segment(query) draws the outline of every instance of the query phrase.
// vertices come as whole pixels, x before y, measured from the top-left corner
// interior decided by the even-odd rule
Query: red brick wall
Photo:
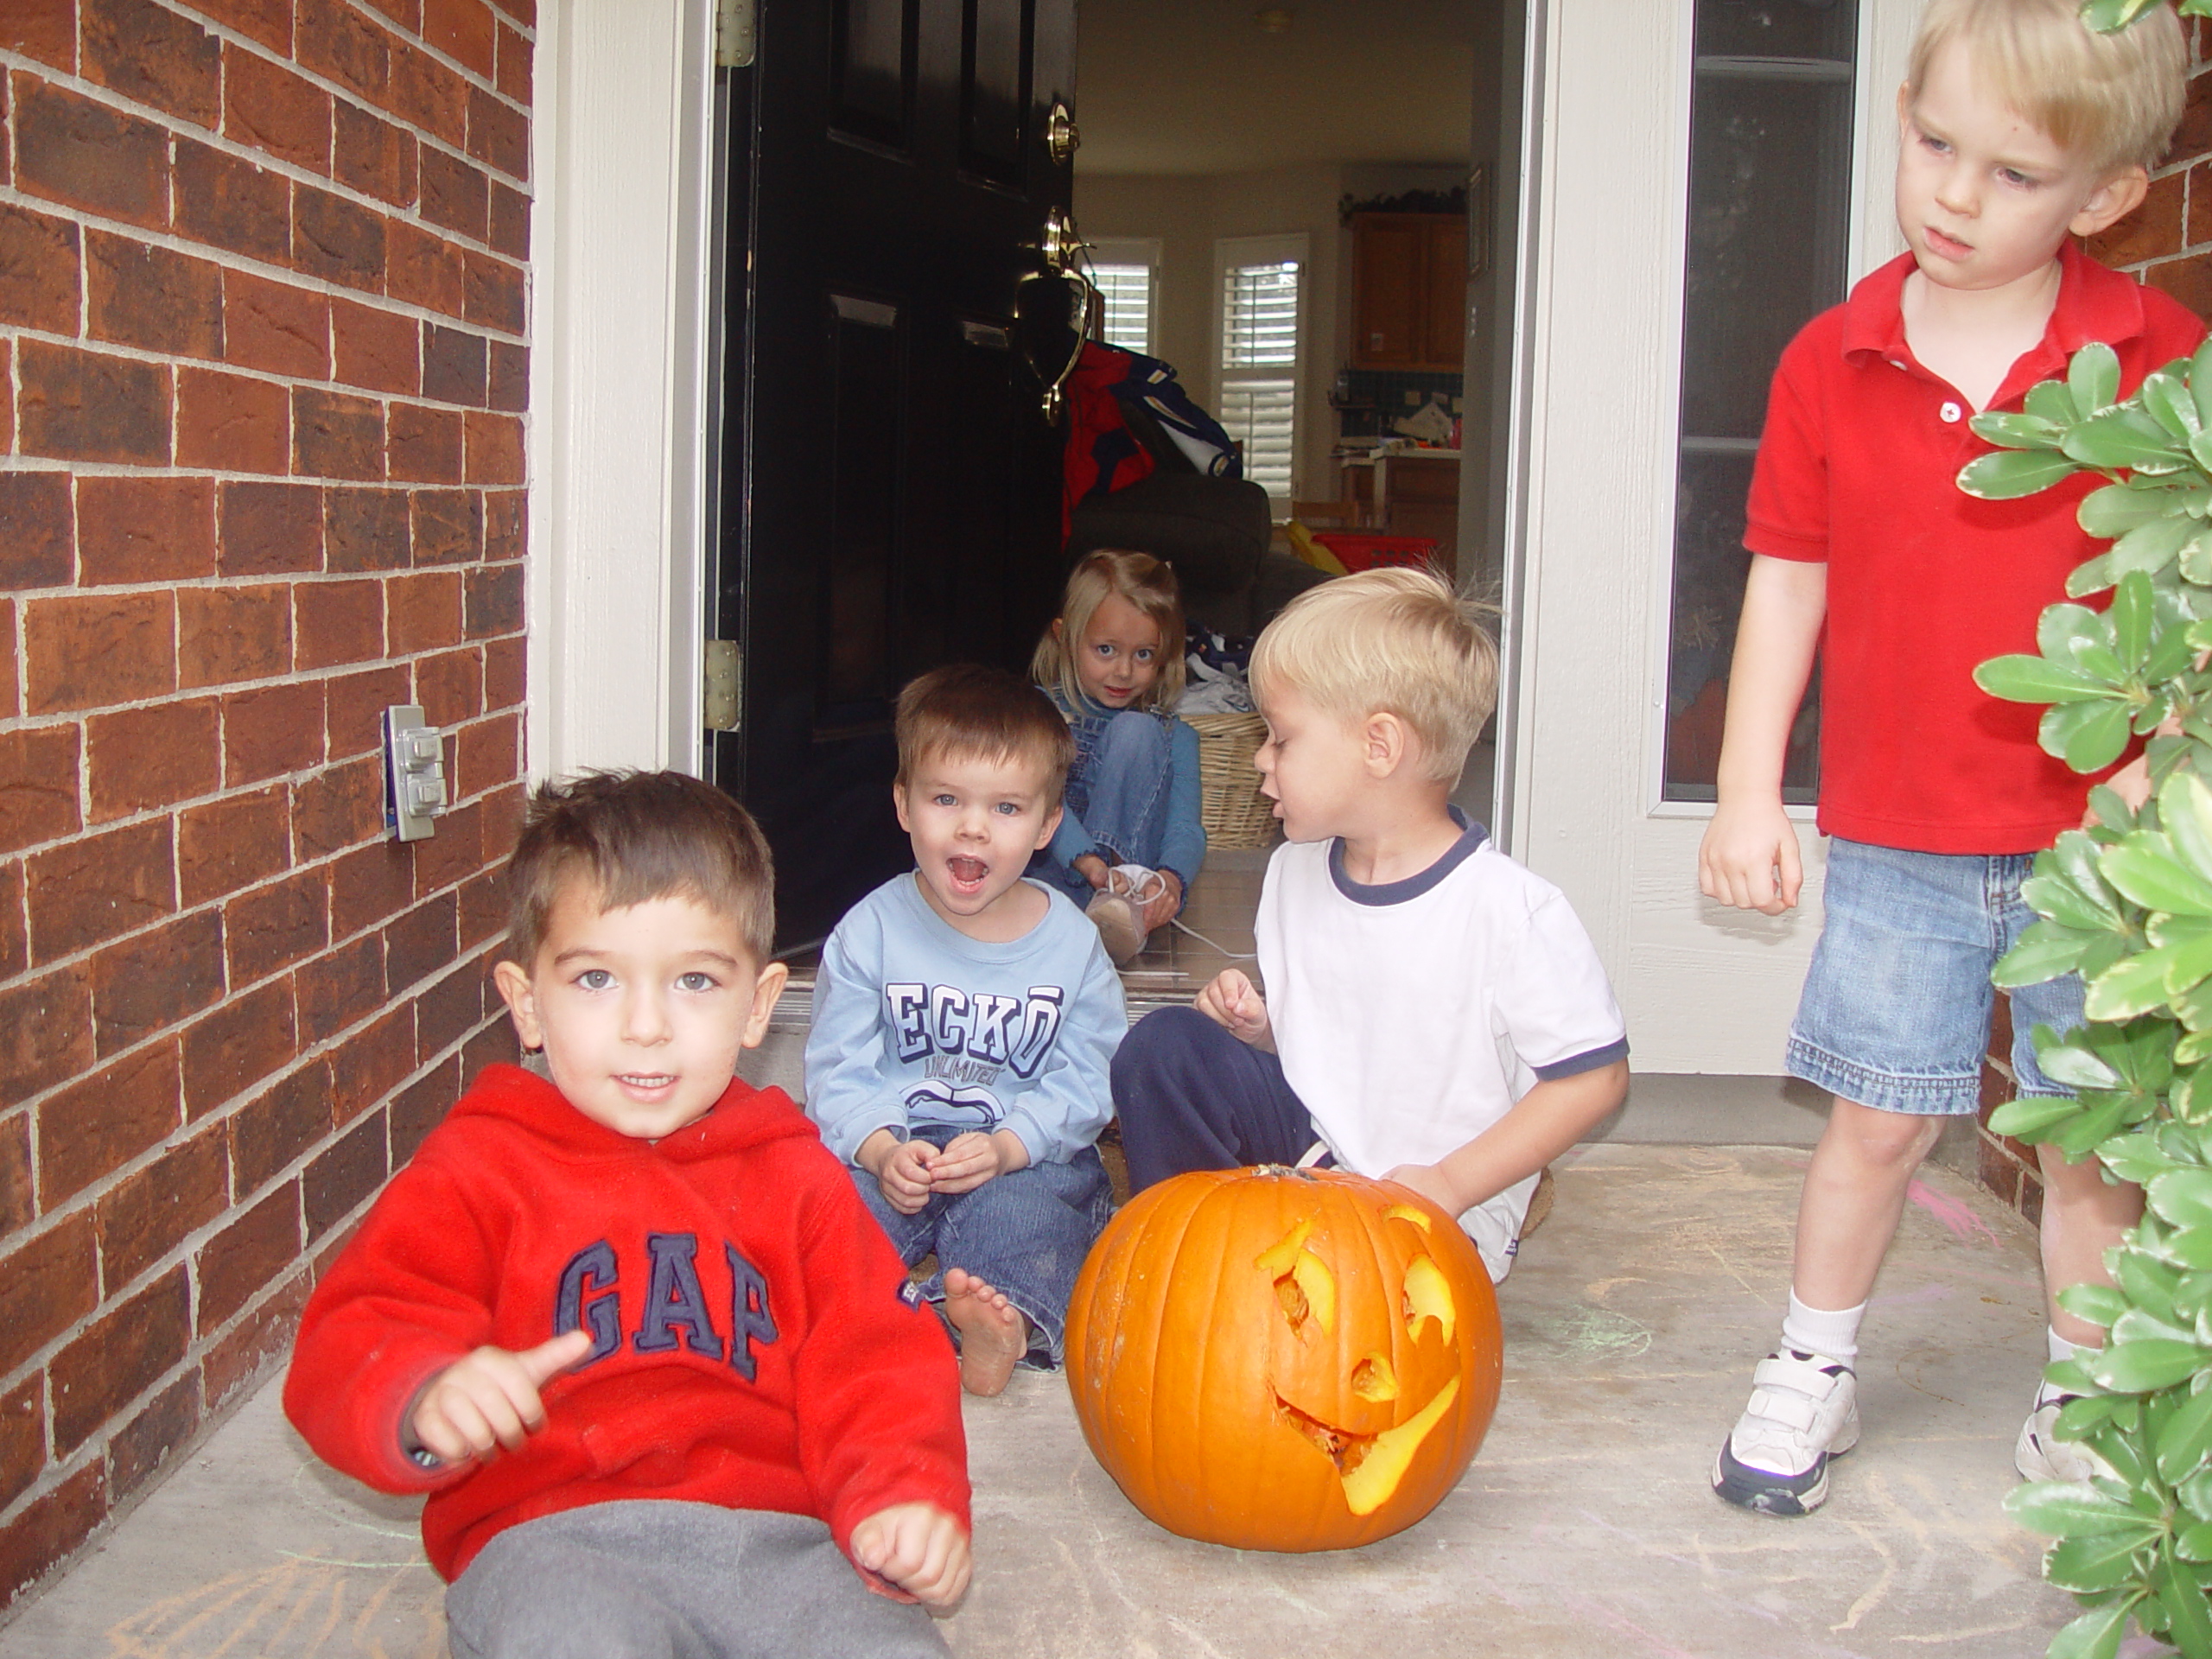
[[[501,920],[496,874],[517,811],[523,682],[523,499],[533,0],[7,0],[0,5],[0,651],[14,665],[0,685],[0,1605],[86,1538],[283,1351],[317,1261],[484,1060],[512,1050],[485,995],[484,953]],[[379,711],[410,701],[446,729],[454,809],[412,849],[383,839]]]

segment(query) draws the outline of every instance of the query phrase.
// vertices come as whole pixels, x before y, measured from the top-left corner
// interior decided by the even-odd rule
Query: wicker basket
[[[1272,803],[1261,793],[1252,760],[1265,738],[1266,722],[1256,714],[1224,713],[1183,716],[1198,734],[1200,756],[1201,818],[1211,844],[1219,848],[1262,849],[1274,845],[1280,828],[1272,815]]]

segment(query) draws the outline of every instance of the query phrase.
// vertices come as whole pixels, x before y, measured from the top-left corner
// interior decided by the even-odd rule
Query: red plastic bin
[[[1326,547],[1350,573],[1382,566],[1418,566],[1440,563],[1442,543],[1431,538],[1344,532],[1316,532],[1311,539]]]

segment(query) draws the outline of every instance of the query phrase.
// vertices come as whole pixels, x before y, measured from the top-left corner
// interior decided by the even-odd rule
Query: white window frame
[[[1113,266],[1126,269],[1141,267],[1147,274],[1146,304],[1146,337],[1143,345],[1127,347],[1147,356],[1158,357],[1159,308],[1162,242],[1158,238],[1102,238],[1094,245],[1088,257],[1094,270]]]
[[[1308,235],[1301,233],[1220,238],[1215,244],[1212,341],[1210,360],[1215,374],[1217,415],[1227,427],[1227,393],[1235,386],[1251,381],[1291,381],[1290,478],[1281,493],[1270,490],[1271,499],[1285,503],[1300,494],[1302,425],[1300,410],[1313,325],[1313,264]],[[1300,276],[1294,362],[1287,365],[1268,365],[1265,373],[1226,366],[1226,283],[1230,272],[1236,268],[1296,262]]]

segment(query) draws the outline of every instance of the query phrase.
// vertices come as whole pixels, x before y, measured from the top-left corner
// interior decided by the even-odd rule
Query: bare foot
[[[1029,1328],[1024,1316],[989,1284],[960,1268],[952,1267],[944,1273],[944,1313],[961,1335],[961,1379],[965,1390],[981,1395],[995,1395],[1003,1391],[1016,1363],[1027,1350]]]

